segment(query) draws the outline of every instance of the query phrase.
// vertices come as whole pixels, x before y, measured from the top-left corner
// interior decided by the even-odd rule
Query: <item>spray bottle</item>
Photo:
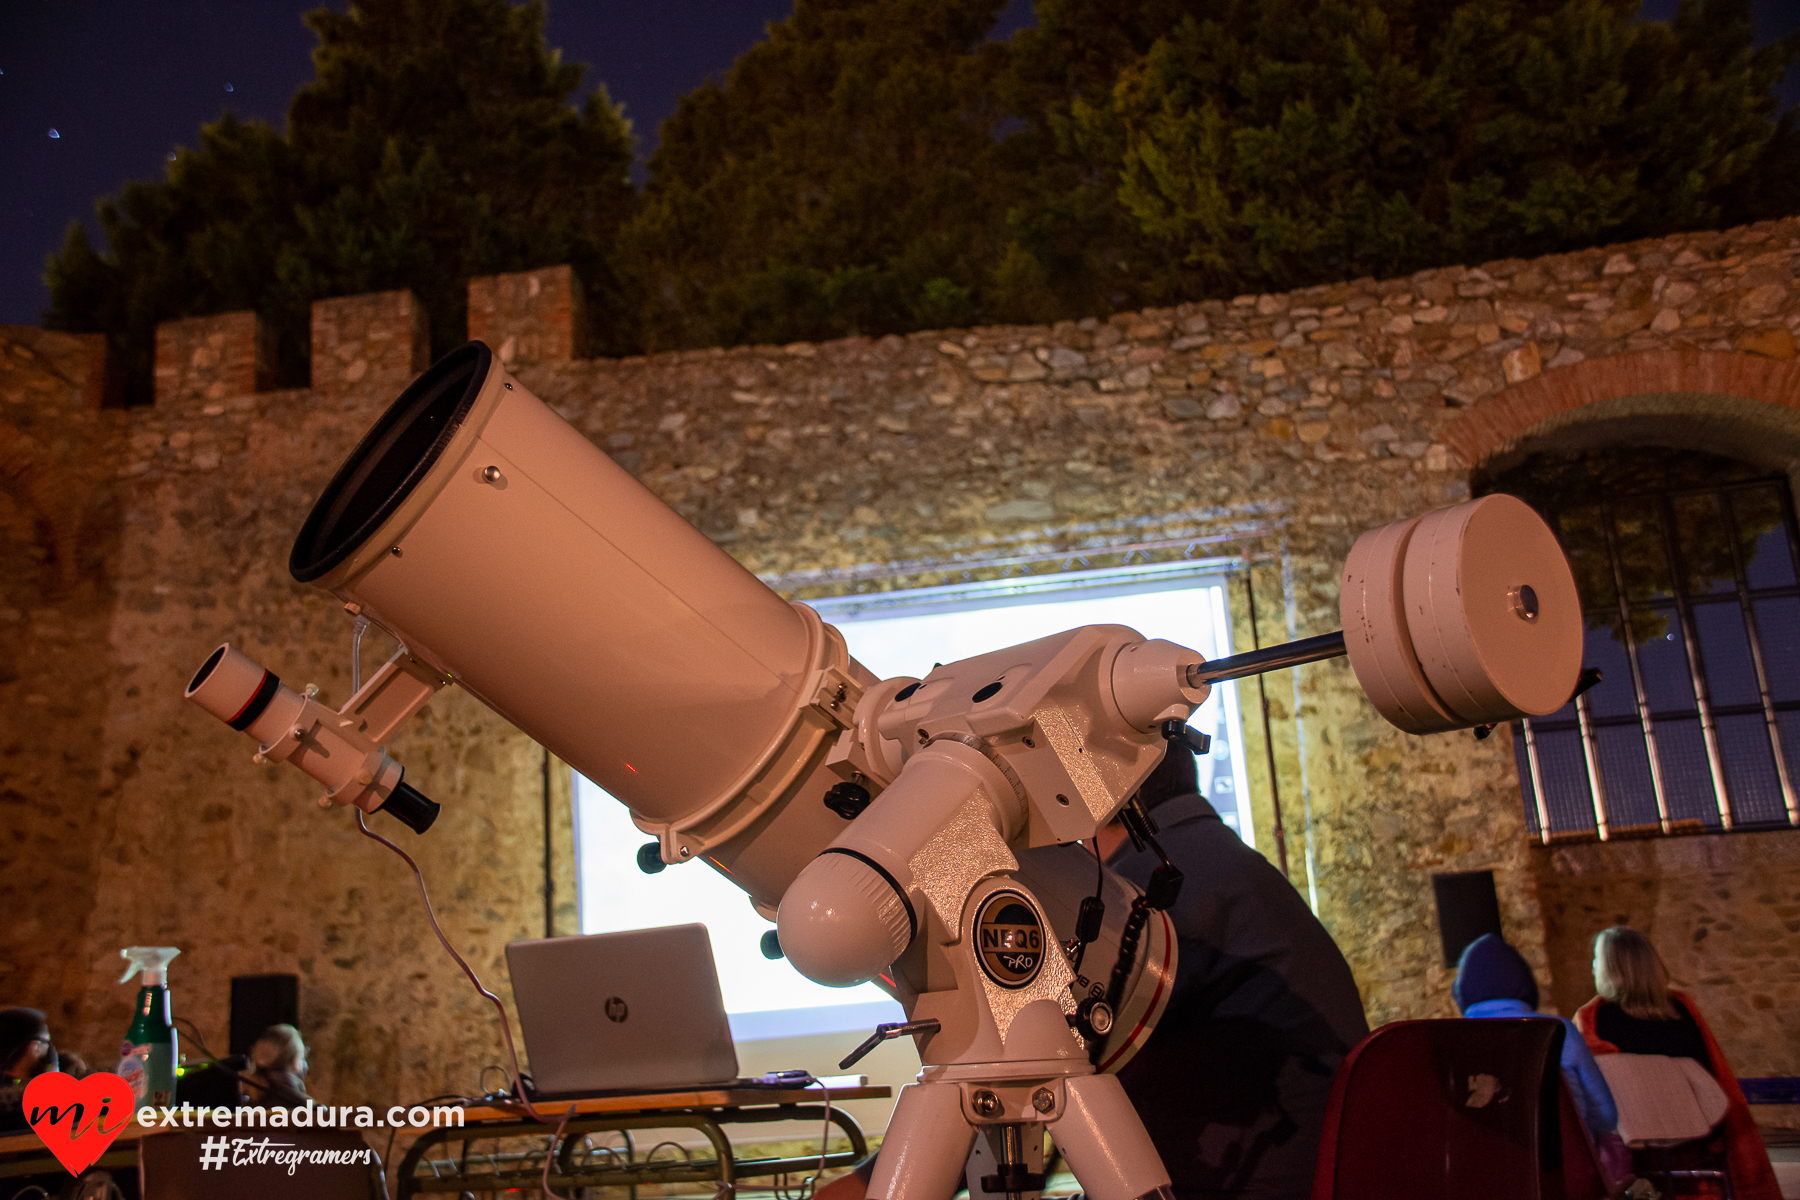
[[[132,947],[120,951],[129,964],[120,982],[125,983],[141,970],[142,978],[133,1018],[123,1043],[117,1073],[132,1087],[138,1106],[175,1104],[176,1065],[178,1061],[178,1036],[172,1022],[168,989],[166,984],[167,964],[181,951],[170,947]]]

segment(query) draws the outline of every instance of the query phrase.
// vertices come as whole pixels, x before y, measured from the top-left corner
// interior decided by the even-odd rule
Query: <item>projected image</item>
[[[651,838],[633,825],[625,808],[592,782],[576,776],[577,842],[582,932],[593,933],[694,922],[707,925],[734,1036],[739,1040],[861,1030],[880,1022],[903,1019],[900,1007],[871,983],[848,989],[829,988],[804,978],[784,960],[769,960],[760,953],[760,937],[773,926],[756,913],[740,889],[701,864],[675,866],[653,876],[642,873],[634,862],[637,848]],[[1223,580],[1188,576],[1174,579],[1138,579],[1103,587],[1067,586],[1025,594],[990,585],[819,602],[815,607],[844,633],[851,654],[880,678],[926,674],[936,665],[1090,624],[1128,625],[1147,637],[1179,641],[1211,659],[1232,653]],[[1235,683],[1219,685],[1189,723],[1212,737],[1211,753],[1198,761],[1200,790],[1241,838],[1253,842],[1241,749],[1241,727]]]
[[[697,922],[707,926],[726,1008],[737,1040],[864,1029],[883,1021],[904,1020],[899,1006],[871,983],[851,988],[831,988],[806,979],[784,959],[769,960],[760,952],[761,935],[774,927],[753,909],[746,893],[715,870],[699,863],[671,866],[655,876],[643,873],[634,861],[637,848],[652,839],[632,824],[627,809],[591,781],[575,776],[579,892],[582,933],[597,933]]]

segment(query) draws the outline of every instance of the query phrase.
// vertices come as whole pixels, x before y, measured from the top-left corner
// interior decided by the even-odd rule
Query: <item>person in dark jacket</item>
[[[1177,971],[1170,1003],[1144,1049],[1118,1073],[1169,1171],[1177,1200],[1298,1200],[1310,1196],[1322,1125],[1337,1066],[1369,1029],[1355,980],[1337,945],[1287,878],[1223,822],[1197,790],[1196,760],[1184,746],[1171,742],[1163,760],[1137,793],[1160,827],[1156,838],[1185,880],[1169,913],[1178,941]],[[1116,822],[1098,840],[1110,868],[1142,889],[1160,861],[1152,850],[1137,851]]]
[[[17,1131],[29,1128],[23,1109],[23,1096],[26,1085],[38,1075],[59,1069],[58,1058],[44,1013],[32,1008],[15,1007],[0,1010],[0,1131]]]

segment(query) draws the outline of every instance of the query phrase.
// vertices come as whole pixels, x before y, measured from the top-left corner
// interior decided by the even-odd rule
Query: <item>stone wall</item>
[[[343,812],[321,813],[312,788],[293,771],[250,764],[251,745],[178,697],[210,647],[228,639],[296,683],[316,682],[334,704],[349,695],[349,621],[324,597],[292,583],[284,564],[296,525],[343,456],[392,396],[386,393],[289,391],[161,400],[156,407],[105,412],[5,410],[0,431],[28,436],[79,509],[81,565],[73,584],[60,583],[53,534],[28,520],[20,491],[0,491],[5,571],[0,588],[0,787],[8,844],[0,898],[10,916],[3,951],[7,999],[46,1008],[60,1044],[104,1064],[128,1023],[133,990],[116,984],[121,946],[170,943],[184,949],[171,971],[178,1013],[196,1022],[216,1048],[225,1040],[230,975],[298,972],[302,1024],[315,1048],[314,1092],[348,1103],[474,1089],[480,1067],[501,1060],[491,1014],[429,934],[410,875],[388,850],[362,838]],[[503,983],[504,942],[546,933],[543,810],[544,751],[465,695],[445,694],[392,743],[414,784],[445,806],[429,839],[377,817],[373,823],[419,857],[445,930],[486,979]],[[567,772],[553,766],[554,930],[576,928]],[[393,648],[374,633],[364,643],[365,675]]]
[[[1543,415],[1517,396],[1597,364],[1625,379],[1645,354],[1787,366],[1800,311],[1792,280],[1800,222],[1723,233],[1060,324],[598,360],[578,359],[576,284],[565,269],[471,283],[471,325],[506,342],[518,377],[677,510],[779,589],[797,598],[940,583],[996,559],[1132,553],[1218,557],[1237,571],[1231,599],[1240,647],[1250,642],[1244,586],[1254,587],[1261,644],[1337,629],[1337,575],[1361,530],[1468,496],[1472,466],[1525,444],[1582,405]],[[10,391],[1,420],[32,469],[0,478],[0,551],[25,567],[0,581],[0,790],[14,850],[0,893],[15,916],[3,938],[17,1001],[50,1008],[62,1040],[101,1056],[124,1027],[129,992],[112,982],[117,947],[146,940],[184,946],[173,973],[181,1012],[222,1031],[228,974],[297,970],[322,1093],[345,1104],[467,1090],[500,1044],[479,1002],[428,936],[401,865],[314,799],[295,772],[251,766],[248,744],[179,699],[190,672],[224,638],[337,703],[347,693],[349,624],[326,597],[292,583],[284,564],[294,530],[331,472],[394,393],[398,358],[302,391],[255,391],[255,322],[243,314],[176,325],[155,408],[99,412]],[[1340,660],[1266,678],[1291,873],[1346,950],[1375,1021],[1452,1012],[1430,893],[1433,872],[1493,869],[1507,929],[1567,1007],[1583,992],[1572,945],[1618,904],[1571,897],[1564,860],[1528,843],[1507,737],[1408,737],[1379,721]],[[444,694],[393,745],[445,816],[416,848],[449,935],[503,995],[503,943],[544,930],[541,749],[464,695]],[[1778,1008],[1726,996],[1740,978],[1779,978],[1763,950],[1715,934],[1685,950],[1680,969],[1708,1009],[1732,1014],[1721,1034],[1748,1074],[1780,1070]],[[1658,844],[1657,854],[1702,853],[1713,875],[1756,873],[1774,914],[1796,890],[1792,832]],[[1273,857],[1266,771],[1253,683],[1245,734],[1260,846]],[[1800,395],[1682,393],[1693,416],[1800,406]],[[1678,868],[1599,847],[1594,880]],[[574,926],[567,827],[556,838],[558,928]],[[391,297],[354,297],[320,312],[399,313]]]

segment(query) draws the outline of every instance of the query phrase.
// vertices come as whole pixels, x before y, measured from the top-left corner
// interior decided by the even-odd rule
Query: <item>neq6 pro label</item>
[[[976,915],[978,959],[985,974],[998,985],[1011,989],[1026,987],[1037,976],[1044,959],[1045,931],[1035,908],[1024,895],[1011,891],[996,891],[983,901]]]

